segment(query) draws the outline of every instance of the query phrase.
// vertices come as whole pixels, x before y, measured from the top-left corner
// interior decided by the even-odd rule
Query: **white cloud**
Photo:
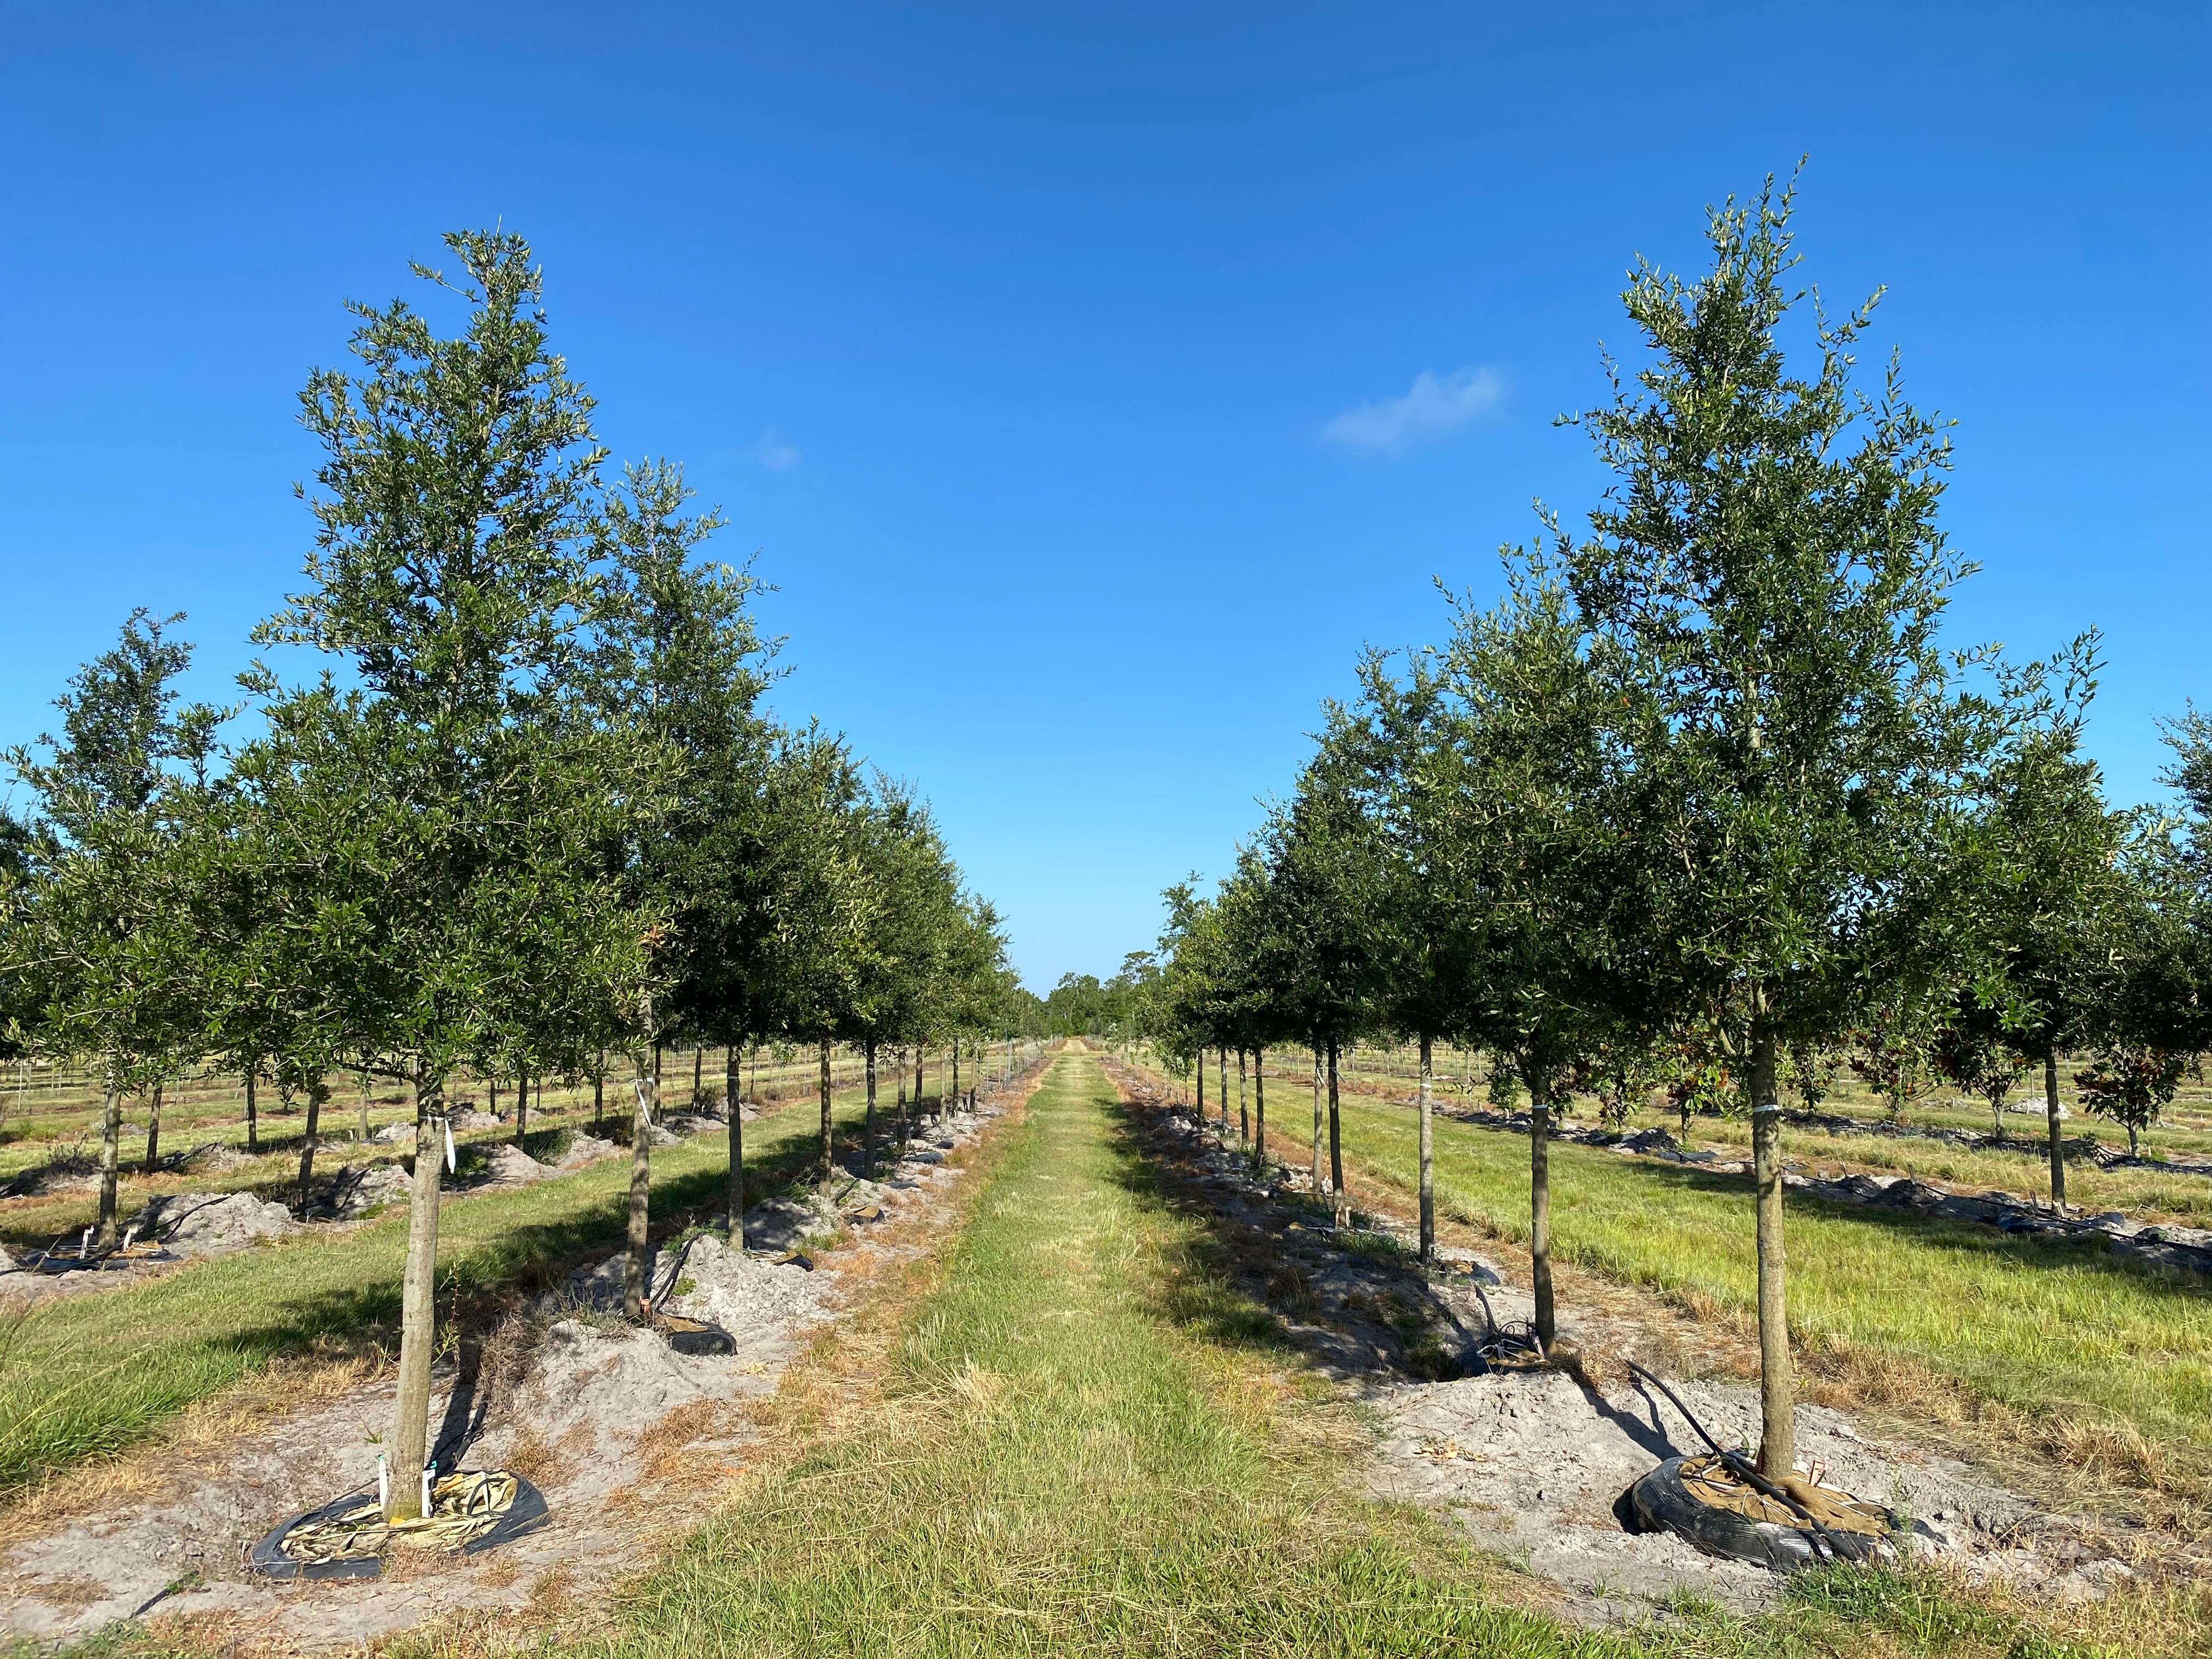
[[[1504,378],[1498,369],[1470,366],[1442,378],[1429,371],[1421,372],[1404,395],[1364,403],[1340,412],[1322,428],[1322,439],[1348,450],[1397,457],[1425,441],[1447,435],[1499,405],[1505,393]]]
[[[753,448],[754,458],[763,466],[773,471],[785,471],[799,465],[804,458],[801,452],[784,440],[777,428],[771,424],[763,433]]]

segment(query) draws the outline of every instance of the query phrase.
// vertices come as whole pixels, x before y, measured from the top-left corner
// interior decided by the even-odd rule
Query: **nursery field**
[[[2159,1279],[2089,1244],[2010,1236],[1988,1227],[1794,1197],[1789,1202],[1790,1330],[1814,1388],[1826,1375],[1836,1396],[1897,1407],[1925,1421],[1983,1417],[2027,1455],[2052,1449],[2201,1505],[2212,1492],[2212,1291]],[[1550,1150],[1554,1257],[1748,1330],[1755,1305],[1756,1267],[1748,1178],[1555,1141]],[[1528,1235],[1528,1145],[1526,1136],[1439,1114],[1435,1123],[1435,1186],[1439,1217],[1524,1245]],[[1340,1088],[1346,1165],[1408,1200],[1419,1184],[1418,1122],[1396,1077],[1368,1075]],[[1269,1067],[1269,1154],[1303,1169],[1311,1133],[1310,1073]],[[1784,1150],[1816,1168],[1839,1164],[1826,1135],[1790,1131]],[[1966,1154],[1929,1141],[1926,1174],[1943,1152],[1993,1161],[2009,1153]],[[1700,1117],[1692,1139],[1735,1127]],[[1209,1075],[1209,1115],[1219,1109]]]
[[[2059,1643],[2010,1614],[1956,1601],[1940,1581],[1917,1575],[1803,1573],[1772,1611],[1745,1618],[1685,1598],[1666,1622],[1607,1633],[1556,1620],[1528,1579],[1469,1550],[1443,1517],[1364,1497],[1352,1480],[1370,1432],[1227,1273],[1206,1218],[1166,1195],[1093,1056],[1060,1059],[994,1168],[950,1257],[912,1291],[819,1352],[805,1386],[787,1389],[776,1428],[796,1441],[795,1454],[696,1534],[563,1651],[615,1656],[701,1653],[1013,1656],[1054,1653],[1298,1655],[1679,1656],[1820,1655],[2090,1656],[2121,1648]],[[2170,1626],[2149,1626],[2139,1651],[2183,1651]]]
[[[141,1439],[179,1411],[256,1374],[314,1360],[379,1356],[396,1345],[408,1218],[404,1206],[360,1224],[289,1238],[181,1267],[152,1281],[64,1297],[10,1316],[0,1358],[0,1490],[9,1490]],[[468,1328],[622,1237],[631,1164],[624,1154],[521,1186],[449,1194],[441,1208],[439,1274],[441,1323],[455,1314]],[[722,1200],[727,1173],[726,1139],[717,1127],[654,1152],[652,1211],[656,1232]],[[819,1146],[811,1097],[798,1097],[745,1128],[749,1191],[763,1196],[803,1176]],[[864,1092],[847,1088],[835,1097],[842,1133],[849,1135],[864,1109]]]

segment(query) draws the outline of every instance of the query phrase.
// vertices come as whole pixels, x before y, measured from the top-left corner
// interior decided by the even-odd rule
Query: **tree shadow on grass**
[[[1168,1321],[1221,1345],[1283,1358],[1297,1353],[1346,1381],[1434,1381],[1466,1373],[1473,1338],[1456,1311],[1414,1263],[1396,1248],[1357,1249],[1289,1242],[1288,1223],[1314,1227],[1327,1218],[1322,1211],[1280,1200],[1262,1205],[1238,1194],[1210,1190],[1182,1139],[1148,1122],[1149,1109],[1126,1104],[1111,1107],[1118,1181],[1140,1204],[1195,1226],[1184,1247],[1185,1259],[1164,1289],[1159,1312]]]

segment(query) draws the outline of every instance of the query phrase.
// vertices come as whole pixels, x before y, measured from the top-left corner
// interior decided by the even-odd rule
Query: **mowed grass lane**
[[[68,1296],[12,1318],[0,1334],[0,1492],[15,1489],[82,1460],[126,1449],[183,1407],[213,1395],[258,1368],[330,1344],[347,1350],[379,1339],[396,1346],[408,1219],[402,1206],[351,1231],[317,1233],[195,1264],[137,1287]],[[526,1187],[451,1196],[441,1209],[438,1284],[441,1318],[452,1304],[505,1284],[534,1285],[551,1270],[587,1249],[618,1248],[625,1224],[630,1161],[626,1153]],[[653,1213],[657,1224],[691,1207],[717,1204],[727,1175],[726,1135],[712,1129],[653,1153]],[[749,1193],[759,1197],[799,1176],[818,1145],[818,1106],[799,1100],[745,1127]],[[864,1097],[856,1091],[835,1099],[839,1120],[849,1127],[860,1118]]]
[[[1792,1336],[1812,1348],[1837,1344],[1901,1359],[1954,1379],[1973,1396],[2022,1411],[2133,1429],[2199,1473],[2212,1471],[2212,1291],[2160,1280],[2090,1246],[2011,1237],[1989,1229],[1801,1199],[1791,1194],[1787,1206],[1788,1281]],[[1756,1305],[1753,1206],[1748,1181],[1558,1142],[1551,1149],[1554,1249],[1559,1256],[1618,1280],[1748,1315]],[[1436,1127],[1436,1188],[1441,1212],[1525,1243],[1529,1217],[1527,1138],[1438,1117]],[[1418,1124],[1412,1109],[1348,1095],[1342,1103],[1347,1156],[1387,1185],[1410,1193],[1418,1182]],[[1276,1144],[1273,1152],[1299,1163],[1295,1148]]]

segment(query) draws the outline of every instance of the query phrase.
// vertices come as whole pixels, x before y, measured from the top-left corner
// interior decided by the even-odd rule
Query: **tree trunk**
[[[605,1051],[601,1051],[593,1074],[593,1131],[595,1135],[601,1133],[604,1127],[604,1079],[605,1061]]]
[[[1266,1132],[1264,1082],[1264,1049],[1255,1049],[1254,1056],[1255,1119],[1255,1133],[1254,1146],[1255,1161],[1263,1166],[1266,1155]]]
[[[957,1036],[951,1045],[948,1101],[951,1110],[958,1110],[960,1095],[959,1068],[960,1054]]]
[[[319,1111],[328,1091],[319,1073],[307,1079],[307,1113],[306,1131],[301,1147],[299,1176],[299,1206],[303,1220],[308,1210],[313,1161],[319,1133]]]
[[[100,1184],[98,1216],[94,1236],[94,1244],[104,1249],[115,1243],[118,1235],[117,1225],[121,1095],[111,1084],[104,1089],[100,1173]]]
[[[439,1224],[440,1172],[446,1123],[441,1084],[418,1081],[416,1159],[410,1193],[409,1238],[403,1284],[402,1336],[394,1423],[388,1467],[392,1477],[386,1518],[395,1522],[419,1518],[422,1474],[427,1457],[431,1364],[434,1351],[434,1278]]]
[[[1771,1032],[1755,1027],[1752,1043],[1753,1145],[1757,1212],[1756,1243],[1758,1270],[1757,1298],[1761,1368],[1761,1442],[1757,1467],[1772,1480],[1790,1474],[1794,1459],[1794,1389],[1786,1324],[1780,1106],[1777,1101],[1776,1047]]]
[[[1531,1258],[1535,1334],[1540,1351],[1549,1356],[1556,1336],[1556,1310],[1551,1259],[1551,1197],[1548,1176],[1548,1144],[1550,1124],[1549,1078],[1541,1068],[1528,1065],[1524,1068],[1531,1101]]]
[[[877,1075],[875,1040],[871,1036],[864,1044],[864,1060],[866,1100],[864,1117],[864,1145],[863,1173],[866,1178],[872,1180],[874,1162]]]
[[[158,1082],[152,1086],[149,1099],[148,1139],[143,1167],[144,1173],[150,1176],[155,1171],[158,1163],[161,1109],[163,1099],[163,1085]]]
[[[703,1047],[694,1047],[694,1078],[691,1103],[695,1112],[701,1104],[702,1091]]]
[[[1205,1119],[1204,1082],[1205,1079],[1204,1050],[1202,1045],[1197,1051],[1195,1064],[1196,1080],[1195,1114],[1202,1127]]]
[[[1227,1050],[1225,1046],[1217,1047],[1217,1077],[1220,1098],[1221,1127],[1224,1139],[1227,1128],[1226,1064]]]
[[[2054,1049],[2044,1057],[2044,1078],[2047,1121],[2051,1195],[2055,1209],[2063,1214],[2067,1207],[2057,1075]]]
[[[915,1052],[914,1089],[913,1095],[914,1107],[917,1115],[921,1114],[923,1106],[926,1059],[926,1044],[918,1044]]]
[[[365,1071],[359,1074],[360,1091],[359,1107],[359,1139],[365,1144],[370,1138],[371,1082],[368,1073]]]
[[[646,1317],[651,1261],[649,1224],[650,1167],[653,1123],[659,1079],[641,1060],[634,1081],[634,1107],[632,1129],[632,1165],[629,1199],[623,1309],[626,1318],[636,1322]]]
[[[1433,1264],[1435,1246],[1435,1225],[1431,1110],[1432,1100],[1432,1040],[1424,1034],[1419,1040],[1419,1255],[1424,1265]]]
[[[1238,1107],[1240,1140],[1249,1146],[1250,1139],[1250,1127],[1245,1051],[1240,1048],[1238,1051]]]
[[[2130,1142],[2130,1155],[2131,1159],[2140,1158],[2138,1132],[2137,1127],[2132,1121],[2126,1124]]]
[[[518,1076],[516,1123],[514,1143],[518,1147],[521,1146],[527,1131],[529,1101],[529,1074],[526,1068],[519,1068]]]
[[[245,1088],[246,1149],[249,1155],[258,1155],[258,1118],[255,1073],[250,1069],[245,1075]]]
[[[1317,1043],[1313,1049],[1313,1126],[1310,1173],[1310,1188],[1316,1198],[1325,1191],[1322,1168],[1322,1151],[1324,1141],[1324,1064],[1322,1048]]]
[[[834,1180],[831,1064],[831,1043],[824,1037],[819,1043],[818,1072],[820,1136],[818,1166],[820,1183],[826,1191]]]
[[[893,1061],[897,1078],[896,1108],[899,1128],[899,1143],[902,1151],[908,1142],[908,1083],[905,1067],[905,1050],[901,1047],[894,1050]]]
[[[744,1196],[742,1107],[738,1099],[739,1063],[735,1047],[726,1050],[726,1088],[728,1109],[727,1130],[729,1158],[727,1194],[729,1220],[728,1235],[734,1248],[744,1249],[745,1243],[744,1233]]]
[[[1340,1118],[1339,1099],[1339,1050],[1337,1042],[1332,1038],[1328,1046],[1328,1137],[1332,1190],[1340,1196],[1346,1191],[1341,1152]]]
[[[486,1080],[486,1085],[488,1094],[488,1110],[493,1116],[497,1117],[497,1083],[495,1076]]]

